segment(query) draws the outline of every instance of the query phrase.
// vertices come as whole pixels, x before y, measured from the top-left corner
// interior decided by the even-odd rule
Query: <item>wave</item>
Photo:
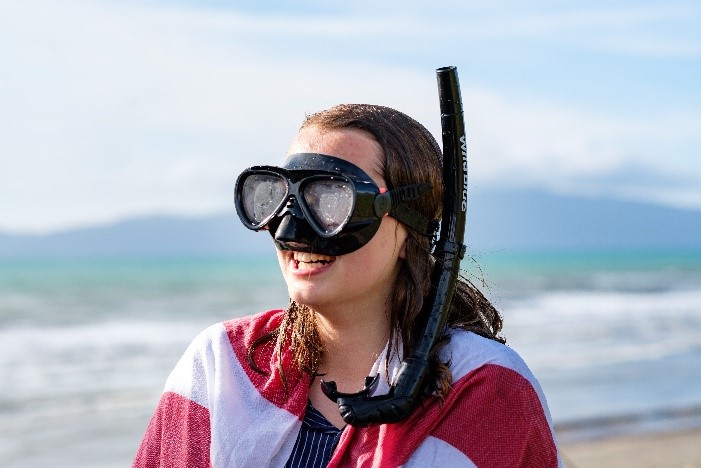
[[[638,292],[559,291],[542,293],[508,303],[504,308],[505,334],[521,353],[528,356],[531,366],[541,369],[569,368],[657,359],[673,355],[701,350],[701,290],[683,290],[658,293]]]

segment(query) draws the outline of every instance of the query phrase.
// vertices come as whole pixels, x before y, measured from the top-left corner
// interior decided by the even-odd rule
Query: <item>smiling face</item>
[[[319,311],[345,307],[374,309],[381,308],[385,309],[396,280],[407,234],[405,227],[391,217],[384,216],[377,232],[369,242],[360,249],[348,254],[335,257],[292,251],[277,250],[279,263],[288,288],[290,299]],[[381,174],[383,153],[381,147],[371,135],[363,131],[349,128],[328,130],[315,126],[302,128],[291,144],[287,154],[302,153],[320,153],[334,156],[355,164],[367,173],[379,187],[387,186]]]

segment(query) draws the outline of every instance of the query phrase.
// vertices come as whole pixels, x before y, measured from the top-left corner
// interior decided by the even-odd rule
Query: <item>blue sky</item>
[[[399,108],[421,121],[438,137],[440,132],[434,69],[452,64],[459,68],[471,150],[471,190],[534,187],[565,194],[619,197],[701,210],[701,3],[688,1],[493,1],[356,1],[349,5],[320,1],[258,2],[190,1],[2,0],[0,10],[0,231],[43,232],[157,213],[201,215],[233,209],[232,193],[235,176],[247,165],[279,162],[303,115],[342,102],[371,102]]]

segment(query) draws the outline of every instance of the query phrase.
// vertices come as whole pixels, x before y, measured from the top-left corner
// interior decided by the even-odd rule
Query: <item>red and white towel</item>
[[[284,311],[274,310],[260,314],[217,324],[202,332],[191,344],[169,377],[162,396],[134,461],[133,467],[283,467],[290,456],[300,428],[308,398],[310,377],[296,370],[287,355],[282,356],[288,388],[283,385],[271,343],[259,347],[253,357],[255,364],[270,374],[264,376],[250,368],[248,348],[256,338],[279,327]],[[464,467],[551,467],[560,466],[551,420],[541,388],[521,358],[511,348],[469,332],[454,330],[442,356],[452,364],[453,388],[442,405],[433,397],[428,399],[404,422],[362,428],[346,427],[329,465],[333,467]],[[388,388],[386,379],[375,392],[380,393]],[[389,376],[398,365],[397,360],[391,360]],[[381,354],[379,364],[384,363],[385,355]]]

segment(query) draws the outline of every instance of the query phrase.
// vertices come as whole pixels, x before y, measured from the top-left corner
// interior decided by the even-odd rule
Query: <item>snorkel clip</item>
[[[462,260],[466,252],[466,248],[465,244],[461,243],[452,242],[448,240],[443,239],[439,239],[435,242],[434,255],[441,255],[448,254],[456,256]]]

